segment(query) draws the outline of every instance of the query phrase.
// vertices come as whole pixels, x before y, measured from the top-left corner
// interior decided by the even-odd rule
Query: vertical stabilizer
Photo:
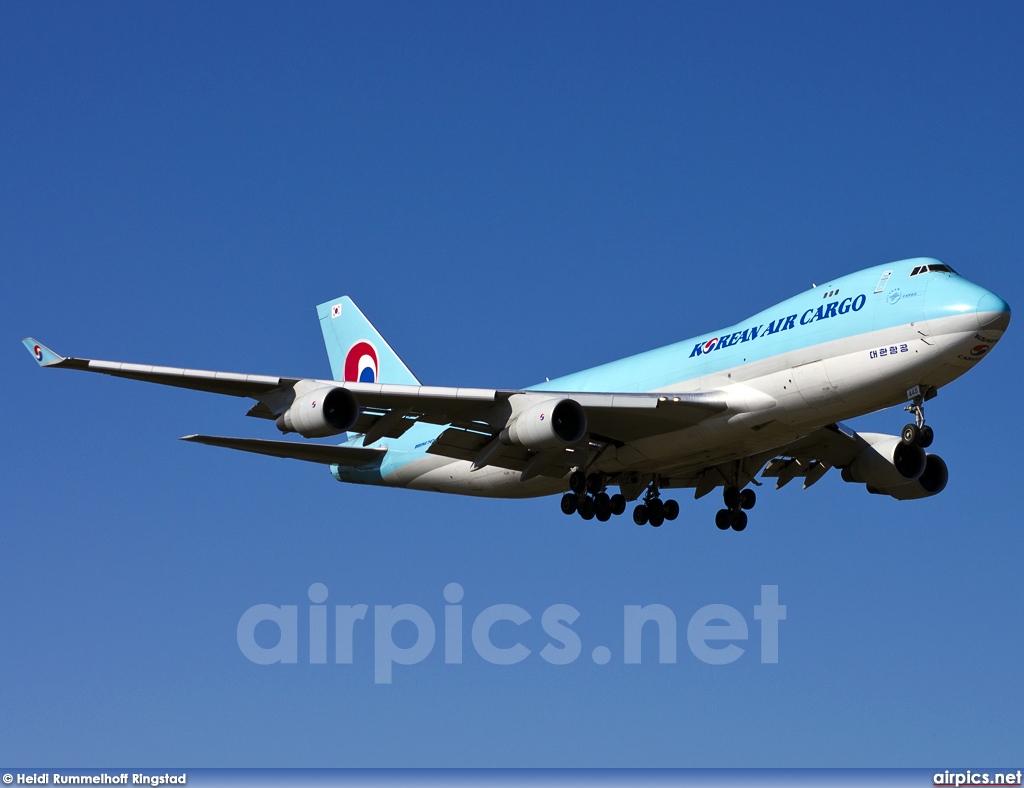
[[[317,309],[323,335],[334,379],[340,381],[411,385],[420,385],[419,381],[349,297],[345,296],[319,305]]]

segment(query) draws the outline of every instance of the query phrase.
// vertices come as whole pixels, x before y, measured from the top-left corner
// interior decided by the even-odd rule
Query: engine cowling
[[[843,481],[865,483],[869,488],[882,489],[894,488],[916,480],[923,474],[926,468],[926,454],[922,448],[905,444],[898,436],[861,433],[861,437],[871,443],[842,472]]]
[[[922,474],[915,480],[895,487],[879,489],[868,487],[869,492],[888,495],[898,500],[911,500],[929,497],[937,494],[943,491],[948,481],[948,469],[945,462],[938,455],[928,454],[926,458],[926,465]]]
[[[575,445],[582,441],[587,435],[587,419],[585,410],[579,403],[570,399],[551,399],[535,404],[516,417],[501,433],[502,442],[535,450],[566,448]]]
[[[346,432],[356,423],[359,413],[358,401],[352,392],[343,388],[326,387],[314,390],[296,398],[287,411],[277,418],[276,424],[283,433],[295,432],[307,438],[326,437]]]

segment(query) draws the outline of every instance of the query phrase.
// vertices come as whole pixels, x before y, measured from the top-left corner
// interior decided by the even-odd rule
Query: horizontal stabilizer
[[[383,448],[366,448],[346,446],[336,446],[311,443],[307,444],[288,441],[237,438],[201,435],[191,435],[180,438],[182,440],[283,458],[288,458],[330,465],[357,466],[373,463],[381,459],[387,451]]]

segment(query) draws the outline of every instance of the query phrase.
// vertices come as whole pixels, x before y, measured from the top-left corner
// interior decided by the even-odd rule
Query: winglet
[[[34,357],[40,366],[44,367],[49,366],[56,365],[65,360],[65,358],[57,354],[31,337],[23,340],[24,345]]]

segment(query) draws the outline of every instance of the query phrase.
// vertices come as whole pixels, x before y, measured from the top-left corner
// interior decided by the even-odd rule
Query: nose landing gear
[[[914,423],[908,424],[904,427],[901,433],[901,441],[908,446],[918,446],[922,448],[928,448],[934,440],[934,433],[931,427],[925,425],[924,402],[934,397],[938,391],[933,387],[929,387],[922,392],[921,386],[913,386],[907,393],[912,402],[903,409],[914,416]]]

